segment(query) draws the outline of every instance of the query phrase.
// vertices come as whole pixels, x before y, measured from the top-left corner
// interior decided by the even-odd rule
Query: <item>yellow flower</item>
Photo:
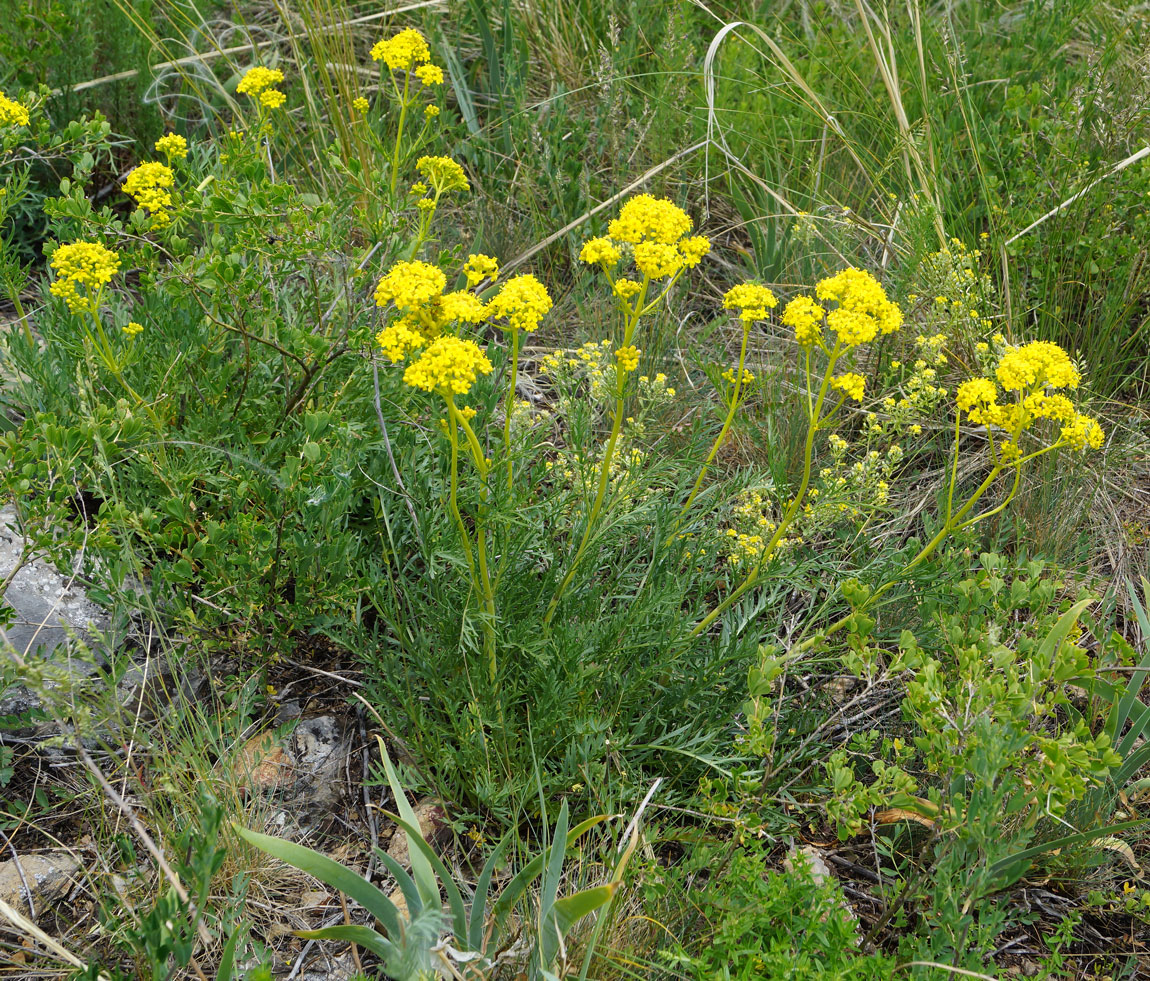
[[[729,310],[739,310],[740,320],[747,324],[753,321],[767,319],[769,310],[777,306],[777,299],[767,287],[753,283],[743,283],[733,287],[723,295],[723,308]]]
[[[169,133],[157,140],[154,146],[156,151],[164,154],[170,162],[174,160],[187,158],[187,141],[181,134]]]
[[[458,190],[470,190],[466,175],[460,165],[449,157],[439,156],[423,156],[416,163],[416,170],[425,177],[438,194]]]
[[[370,107],[369,100],[361,96],[352,100],[352,108],[361,113],[367,113]]]
[[[996,407],[998,391],[995,384],[990,378],[980,377],[971,379],[960,384],[956,394],[956,405],[960,411],[966,412],[972,422],[979,423],[988,421],[987,414],[982,409]]]
[[[429,119],[436,117],[440,114],[440,108],[435,105],[427,105],[424,110],[424,115]]]
[[[587,240],[582,247],[579,258],[584,264],[599,265],[606,269],[612,268],[621,260],[621,252],[608,238],[600,236]]]
[[[442,69],[438,66],[431,64],[424,64],[415,69],[415,75],[424,86],[441,85],[444,81],[444,77]]]
[[[675,276],[684,266],[684,258],[675,245],[654,241],[645,241],[634,246],[634,259],[636,266],[643,275],[652,279],[657,279]]]
[[[683,239],[677,244],[683,258],[683,265],[687,268],[694,268],[706,254],[710,253],[711,245],[710,240],[704,236],[693,236]]]
[[[72,312],[90,311],[95,312],[99,293],[119,270],[120,263],[118,254],[99,243],[78,242],[58,247],[53,254],[49,265],[57,272],[57,277],[50,287],[50,292],[64,300]],[[84,287],[84,294],[78,291],[79,286]]]
[[[430,60],[430,50],[422,34],[417,30],[409,28],[401,31],[389,39],[378,41],[370,51],[372,59],[376,61],[383,60],[391,71],[409,70],[419,64]]]
[[[384,307],[393,302],[400,313],[413,313],[427,308],[433,301],[441,296],[446,285],[446,278],[443,272],[436,267],[425,262],[417,260],[397,262],[378,283],[374,296],[378,306]]]
[[[808,296],[797,296],[787,304],[782,317],[783,324],[794,329],[797,342],[804,348],[822,341],[822,321],[827,311]]]
[[[130,337],[134,337],[143,331],[143,325],[135,321],[131,321],[122,327],[122,331]]]
[[[545,286],[534,275],[527,274],[514,277],[507,281],[496,296],[488,304],[489,317],[493,320],[504,318],[508,321],[507,328],[512,330],[521,329],[531,331],[537,328],[541,319],[552,307],[552,300]]]
[[[870,273],[851,267],[819,282],[816,286],[816,295],[820,300],[837,302],[838,308],[827,315],[827,326],[838,334],[839,340],[848,347],[868,342],[879,334],[887,334],[897,331],[903,322],[900,308],[888,299],[881,285]]]
[[[467,394],[479,376],[489,374],[494,368],[483,351],[475,342],[450,335],[444,335],[433,340],[417,359],[406,369],[403,378],[406,384],[429,392],[434,391],[446,397]]]
[[[471,254],[464,265],[463,270],[469,287],[474,287],[486,278],[495,283],[498,278],[499,264],[496,258],[483,254]]]
[[[267,89],[260,94],[259,99],[260,103],[267,108],[273,109],[278,108],[284,104],[286,97],[283,92],[275,89]]]
[[[637,370],[641,351],[633,345],[629,345],[618,349],[614,352],[621,370],[625,372],[631,372]]]
[[[284,75],[280,69],[270,69],[260,66],[256,66],[247,71],[237,86],[237,94],[244,94],[256,98],[266,89],[285,80]]]
[[[1073,420],[1061,429],[1061,438],[1074,450],[1099,449],[1102,445],[1104,438],[1104,432],[1098,423],[1089,416],[1082,414],[1076,414]]]
[[[733,385],[736,380],[735,369],[726,369],[722,375],[723,379]],[[744,368],[742,374],[742,385],[750,385],[754,380],[754,376],[752,372]]]
[[[642,285],[636,281],[623,278],[616,281],[613,287],[613,292],[616,296],[625,301],[629,300],[638,295],[642,289]]]
[[[832,378],[831,383],[832,388],[842,391],[844,395],[857,401],[861,402],[864,396],[865,380],[862,375],[855,373],[846,373]]]
[[[1076,388],[1080,379],[1078,372],[1063,349],[1053,343],[1042,341],[1034,341],[1022,346],[1009,349],[1002,354],[996,373],[999,381],[1007,391],[1020,391],[1038,386],[1047,386],[1053,388]]]
[[[410,317],[403,317],[380,330],[376,336],[376,341],[384,352],[393,363],[404,360],[410,353],[425,346],[428,340],[419,328],[419,324]]]
[[[6,97],[4,93],[0,90],[0,125],[28,126],[30,120],[28,109],[20,103]]]
[[[649,241],[673,246],[692,229],[692,222],[687,214],[667,199],[657,199],[648,194],[640,194],[626,202],[622,208],[619,217],[610,223],[608,233],[612,240],[636,245]]]
[[[137,204],[151,213],[155,224],[164,225],[171,221],[166,209],[172,206],[172,197],[169,189],[174,186],[174,174],[171,168],[159,162],[150,162],[139,165],[131,172],[122,186],[123,191],[136,200]]]
[[[439,303],[437,320],[441,325],[457,321],[472,323],[477,323],[484,319],[487,313],[487,307],[480,298],[471,293],[464,291],[458,291],[443,295]]]

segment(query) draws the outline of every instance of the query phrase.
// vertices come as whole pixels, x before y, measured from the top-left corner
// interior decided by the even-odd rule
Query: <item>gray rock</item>
[[[70,853],[65,851],[52,851],[36,854],[27,854],[0,864],[0,898],[24,915],[39,918],[48,910],[56,909],[77,883],[81,862]]]

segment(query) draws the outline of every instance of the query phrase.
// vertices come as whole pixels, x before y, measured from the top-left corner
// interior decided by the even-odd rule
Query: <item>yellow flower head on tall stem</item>
[[[456,161],[444,156],[423,156],[416,162],[416,169],[438,193],[470,190],[470,185],[462,168]]]
[[[900,328],[903,318],[899,306],[888,299],[881,284],[868,272],[851,267],[819,282],[816,286],[816,295],[819,300],[836,302],[838,306],[826,316],[827,327],[835,332],[843,345],[849,347],[872,341],[876,336],[895,332]]]
[[[21,126],[28,127],[30,119],[28,109],[22,104],[7,97],[4,93],[0,90],[0,125]]]
[[[173,133],[168,133],[157,140],[154,147],[156,151],[165,155],[170,163],[175,160],[187,158],[187,140],[181,135]]]
[[[469,287],[474,287],[487,278],[493,283],[498,280],[499,264],[496,258],[483,254],[470,254],[463,267],[464,273]]]
[[[414,74],[424,86],[442,85],[444,82],[444,76],[442,68],[433,64],[423,64],[416,68]]]
[[[822,343],[822,323],[826,313],[825,309],[808,296],[799,295],[788,302],[781,319],[783,324],[794,330],[796,341],[805,348]]]
[[[149,211],[156,225],[165,225],[171,220],[167,210],[172,206],[172,198],[170,189],[174,186],[174,173],[170,167],[158,162],[147,162],[136,167],[130,174],[122,186],[123,191],[137,202],[138,206]]]
[[[448,398],[467,394],[475,383],[479,375],[489,374],[494,368],[483,351],[475,342],[450,335],[442,335],[431,342],[416,360],[404,372],[404,382],[410,386],[430,392],[437,392]]]
[[[769,288],[755,283],[742,283],[733,287],[723,295],[723,308],[729,310],[738,310],[740,319],[744,324],[767,319],[770,310],[777,306],[777,299]]]
[[[440,269],[426,262],[416,260],[398,262],[383,276],[377,285],[374,296],[377,306],[384,307],[393,302],[402,314],[410,314],[425,310],[430,307],[433,301],[441,297],[446,286],[446,277]]]
[[[391,71],[411,70],[416,66],[430,60],[430,50],[424,36],[416,29],[408,28],[397,33],[390,38],[378,41],[370,51],[373,61],[383,60]]]
[[[627,201],[622,208],[618,218],[609,223],[608,234],[613,241],[637,245],[646,242],[655,242],[667,245],[675,244],[692,229],[692,221],[684,211],[667,199],[658,199],[648,194],[640,194]]]
[[[50,286],[50,293],[64,300],[72,312],[95,312],[98,293],[109,283],[120,267],[119,254],[98,243],[78,242],[57,247],[49,263],[58,276]]]
[[[283,81],[285,77],[282,71],[278,69],[271,69],[261,66],[256,66],[247,71],[237,86],[237,94],[247,95],[253,98],[258,98],[263,91]]]
[[[270,109],[275,109],[280,107],[284,104],[286,97],[283,92],[275,89],[267,89],[260,93],[259,100],[261,105]]]
[[[613,268],[621,260],[621,252],[608,238],[600,236],[587,240],[582,247],[579,257],[580,261],[590,265],[598,265],[605,269]]]
[[[1079,373],[1064,350],[1056,344],[1043,341],[1034,341],[1019,347],[1013,347],[1006,350],[1000,359],[996,372],[997,379],[1007,391],[1022,391],[1041,386],[1055,389],[1076,388],[1080,380]]]
[[[545,286],[534,275],[526,274],[513,277],[506,282],[499,292],[487,305],[490,320],[506,319],[508,329],[521,329],[527,332],[536,330],[543,316],[552,309],[553,302]]]
[[[865,388],[865,380],[863,376],[852,372],[836,376],[831,379],[831,387],[844,393],[845,396],[859,402],[863,400]]]

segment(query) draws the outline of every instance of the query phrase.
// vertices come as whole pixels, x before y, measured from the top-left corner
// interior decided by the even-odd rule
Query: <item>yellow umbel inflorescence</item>
[[[889,334],[898,330],[904,318],[898,305],[888,299],[880,283],[868,272],[851,267],[818,282],[815,292],[818,300],[835,302],[838,307],[826,315],[826,326],[837,335],[838,341],[846,348],[873,341],[876,336]]]
[[[414,313],[429,307],[432,301],[442,296],[446,283],[446,277],[440,269],[426,262],[416,260],[398,262],[382,277],[377,286],[374,295],[377,306],[384,307],[393,302],[401,313],[407,314]]]
[[[998,452],[1005,460],[1018,459],[1021,453],[1018,443],[1020,435],[1039,421],[1047,419],[1060,424],[1059,442],[1075,450],[1099,449],[1104,439],[1104,431],[1095,419],[1078,411],[1069,398],[1055,391],[1059,389],[1076,389],[1081,376],[1065,351],[1051,342],[1035,341],[1019,347],[1009,347],[1001,354],[994,377],[977,377],[962,383],[956,392],[956,406],[973,424],[991,427],[1001,433]],[[999,384],[1006,393],[1016,393],[1016,402],[999,403]]]
[[[424,86],[441,85],[444,83],[444,76],[442,68],[433,64],[423,64],[416,68],[414,73]]]
[[[260,93],[259,100],[262,105],[267,108],[274,109],[281,107],[284,104],[286,97],[283,92],[275,89],[267,89]]]
[[[256,99],[266,90],[279,83],[283,82],[285,77],[282,71],[278,69],[271,69],[261,66],[256,66],[246,72],[237,86],[236,92]]]
[[[96,312],[100,292],[120,269],[119,255],[99,243],[77,242],[58,247],[51,257],[51,267],[57,272],[57,277],[50,287],[50,293],[65,300],[71,312]],[[80,292],[79,287],[84,287],[84,293]]]
[[[620,348],[614,352],[617,359],[620,370],[624,372],[633,372],[638,368],[641,351],[633,345]]]
[[[161,226],[169,223],[170,217],[167,209],[172,206],[171,188],[174,184],[174,174],[171,168],[159,162],[148,162],[136,167],[130,174],[122,186],[123,191],[136,200],[137,204],[151,214],[155,225]]]
[[[144,326],[139,323],[134,321],[130,321],[122,327],[123,334],[133,338],[144,330]]]
[[[470,254],[463,267],[468,286],[472,288],[485,279],[489,279],[493,283],[498,280],[499,264],[496,258],[483,254]]]
[[[483,351],[475,342],[444,334],[432,341],[419,357],[404,372],[404,382],[413,387],[448,397],[467,394],[479,376],[489,374],[494,368]]]
[[[470,190],[470,186],[462,167],[453,159],[443,156],[423,156],[416,162],[416,169],[427,181],[437,193]]]
[[[369,100],[361,96],[353,99],[351,105],[358,113],[367,113],[370,107]]]
[[[740,319],[746,324],[756,321],[767,319],[770,310],[777,305],[777,299],[770,289],[759,284],[751,283],[743,283],[733,287],[723,296],[723,308],[729,310],[738,310]]]
[[[23,126],[28,126],[30,119],[28,109],[22,104],[7,97],[4,93],[0,90],[0,125]]]
[[[370,53],[373,60],[378,61],[383,60],[391,71],[411,70],[417,65],[430,61],[430,50],[424,36],[416,29],[409,28],[399,32],[388,39],[382,39],[373,46]]]
[[[165,155],[170,163],[176,160],[187,158],[187,140],[181,134],[169,133],[157,140],[154,146],[156,151]]]
[[[851,372],[836,376],[831,379],[831,387],[844,393],[845,396],[861,402],[863,398],[865,389],[865,380],[863,376],[857,373]]]
[[[710,241],[704,236],[685,237],[691,231],[692,221],[684,211],[667,199],[657,199],[647,193],[629,199],[623,206],[618,217],[609,223],[607,236],[594,237],[584,243],[579,256],[582,262],[600,267],[609,274],[625,255],[631,255],[637,269],[645,279],[654,280],[677,277],[683,270],[695,267],[710,250]],[[641,287],[631,292],[615,289],[616,296],[625,301],[638,293]]]
[[[507,329],[514,330],[521,329],[528,332],[537,329],[542,318],[553,306],[552,300],[545,286],[534,275],[526,274],[510,278],[487,306],[489,318],[493,320],[507,319]]]
[[[788,302],[781,319],[783,324],[794,329],[796,341],[804,348],[822,343],[822,323],[826,313],[825,309],[809,297],[800,295]]]

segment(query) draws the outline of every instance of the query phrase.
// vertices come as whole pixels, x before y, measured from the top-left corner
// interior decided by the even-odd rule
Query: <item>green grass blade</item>
[[[294,935],[304,939],[335,940],[353,943],[363,947],[382,958],[386,964],[395,958],[398,952],[394,944],[369,927],[358,925],[340,925],[315,930],[295,931]]]
[[[423,837],[418,828],[397,815],[388,814],[407,834],[409,843],[419,850],[434,870],[447,896],[448,904],[452,914],[452,925],[458,943],[466,943],[468,936],[468,927],[466,911],[462,896],[449,870],[443,862]]]

